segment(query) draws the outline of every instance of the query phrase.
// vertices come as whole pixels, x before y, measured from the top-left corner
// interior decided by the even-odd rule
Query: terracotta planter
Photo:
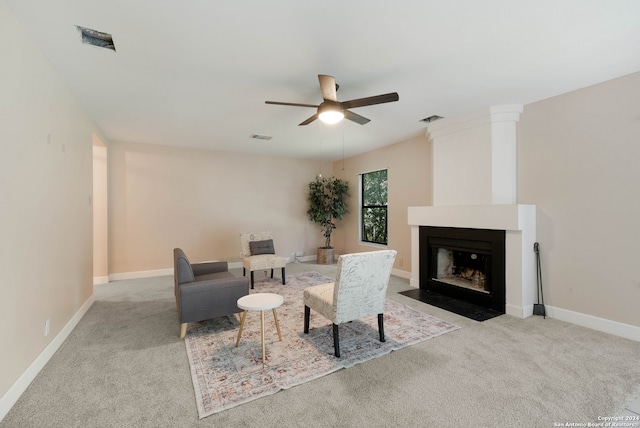
[[[325,248],[319,247],[321,248],[317,248],[317,263],[320,264],[333,264],[334,262],[334,248]]]

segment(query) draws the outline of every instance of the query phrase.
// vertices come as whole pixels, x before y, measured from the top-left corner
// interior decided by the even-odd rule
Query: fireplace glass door
[[[484,293],[490,293],[488,277],[491,264],[491,255],[482,253],[477,251],[473,252],[440,247],[436,247],[433,253],[436,258],[434,265],[438,267],[435,270],[435,275],[432,279],[455,286],[462,287]]]

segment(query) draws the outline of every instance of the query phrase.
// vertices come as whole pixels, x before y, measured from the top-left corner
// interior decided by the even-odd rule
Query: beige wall
[[[149,271],[173,267],[172,249],[180,246],[193,262],[213,259],[240,262],[240,232],[270,230],[274,233],[276,253],[289,258],[296,251],[304,251],[305,255],[313,255],[322,238],[320,229],[306,219],[306,197],[307,185],[318,172],[319,163],[304,160],[141,144],[116,142],[109,145],[109,262],[111,274]]]
[[[640,271],[638,267],[640,252],[640,167],[640,72],[631,75],[525,106],[519,125],[518,184],[519,203],[538,205],[538,238],[541,250],[546,303],[554,307],[633,325],[640,326]]]
[[[0,396],[4,396],[30,365],[92,295],[92,208],[90,202],[92,191],[92,137],[95,127],[48,61],[8,10],[4,2],[0,1],[0,140],[3,149],[0,158],[0,271],[2,275],[0,285]],[[44,337],[45,320],[50,320],[50,334]]]
[[[407,141],[398,143],[364,154],[335,162],[333,166],[333,175],[348,181],[350,185],[350,195],[348,199],[349,213],[337,224],[333,244],[338,254],[376,250],[381,247],[376,245],[361,243],[359,232],[359,174],[388,168],[388,248],[398,251],[394,269],[407,272],[409,278],[411,270],[411,233],[407,218],[407,207],[412,206],[431,205],[431,146],[426,137],[422,136]]]

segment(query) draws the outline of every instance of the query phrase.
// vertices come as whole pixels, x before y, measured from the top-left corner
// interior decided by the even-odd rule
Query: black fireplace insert
[[[420,289],[491,309],[505,314],[505,230],[499,230],[420,226],[419,235]]]

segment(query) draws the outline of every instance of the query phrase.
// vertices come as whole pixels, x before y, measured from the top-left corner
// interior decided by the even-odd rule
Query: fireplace
[[[420,290],[436,293],[491,309],[503,314],[505,313],[505,230],[499,230],[421,226],[419,230],[419,252]]]
[[[411,286],[421,293],[432,293],[422,288],[432,285],[486,301],[491,295],[496,301],[486,303],[509,315],[524,318],[532,315],[536,294],[536,262],[533,246],[536,241],[537,209],[535,205],[518,203],[517,140],[517,123],[523,110],[522,105],[504,105],[489,107],[460,117],[444,119],[428,124],[426,135],[431,145],[431,205],[408,207],[408,223],[411,228]],[[472,264],[469,271],[461,279],[466,281],[471,274],[471,286],[457,289],[443,280],[445,275],[436,271],[430,278],[425,266],[429,267],[429,248],[421,241],[422,227],[500,231],[502,237],[498,239],[479,237],[461,238],[467,241],[491,242],[491,256],[486,258],[484,244],[465,248],[466,257],[490,268],[490,272],[485,273],[483,290],[477,289],[482,281],[477,264]],[[449,241],[440,247],[446,249]],[[496,267],[496,263],[503,263],[502,267]],[[475,274],[477,284],[473,284]],[[495,241],[501,248],[494,246]]]

